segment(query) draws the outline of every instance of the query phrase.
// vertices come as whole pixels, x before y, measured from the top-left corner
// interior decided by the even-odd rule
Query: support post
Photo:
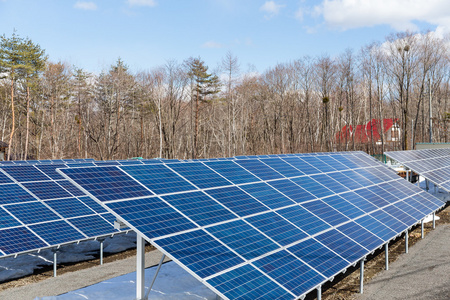
[[[421,237],[423,240],[424,236],[424,219],[422,219],[421,222]]]
[[[145,284],[144,286],[145,278],[145,240],[137,234],[137,238],[136,271],[136,299],[138,300],[142,300],[144,299],[145,291]]]
[[[408,182],[409,180],[409,170],[407,170],[406,173],[406,178],[405,178]]]
[[[103,244],[105,239],[103,238],[99,238],[101,239],[97,239],[100,243],[100,265],[103,265],[103,256],[104,250],[103,252],[104,248],[104,244]]]
[[[389,268],[389,260],[388,256],[389,258],[388,251],[388,243],[386,243],[385,246],[385,270],[388,270]]]
[[[363,290],[364,276],[364,259],[365,258],[361,259],[360,264],[360,294],[363,294]]]
[[[60,250],[55,248],[53,250],[52,248],[53,256],[53,277],[56,277],[57,275],[57,252]]]
[[[320,285],[317,289],[317,300],[321,300],[321,287]]]
[[[408,232],[408,228],[405,232],[405,253],[408,253],[408,236],[409,238]]]
[[[435,212],[433,212],[433,229],[435,229]]]
[[[426,186],[426,190],[429,191],[429,183],[428,179],[425,179]]]
[[[165,254],[164,253],[160,261],[157,269],[154,276],[152,281],[146,294],[145,297],[146,300],[148,299],[149,293],[150,293],[156,279],[161,267],[163,262],[165,258]]]

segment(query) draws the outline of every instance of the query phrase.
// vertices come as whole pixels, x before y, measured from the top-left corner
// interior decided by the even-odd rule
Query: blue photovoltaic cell
[[[317,160],[318,159],[327,164],[335,169],[339,171],[341,171],[349,169],[349,167],[348,167],[336,160],[335,160],[333,156],[317,156]]]
[[[370,251],[374,250],[380,246],[384,244],[384,241],[361,226],[354,222],[350,222],[345,224],[338,227],[337,229],[344,234],[352,239],[356,242]]]
[[[116,161],[95,161],[94,164],[98,166],[115,166],[120,165],[120,163]]]
[[[255,175],[263,180],[267,180],[284,178],[282,175],[260,161],[258,160],[237,160],[236,163],[237,163]]]
[[[22,224],[19,222],[15,219],[2,208],[0,208],[0,229],[3,228],[18,226],[19,226]]]
[[[66,218],[76,217],[86,215],[94,214],[95,212],[81,202],[75,198],[69,198],[65,199],[49,200],[44,202],[48,205],[59,214],[63,217]]]
[[[411,196],[413,197],[410,197],[401,202],[402,203],[406,203],[419,210],[422,214],[426,215],[430,214],[433,210],[424,204],[414,198],[416,198],[416,196]]]
[[[212,162],[205,162],[205,164],[218,173],[227,179],[235,184],[240,184],[244,183],[257,182],[261,180],[253,175],[243,168],[232,161],[214,161]]]
[[[37,181],[48,180],[50,179],[40,171],[38,170],[33,166],[6,166],[1,168],[12,177],[19,182]]]
[[[28,203],[16,204],[10,205],[3,207],[15,216],[22,222],[25,224],[31,224],[41,222],[55,220],[60,218],[43,204],[39,202],[30,202]]]
[[[273,212],[269,212],[267,213],[258,215],[246,219],[249,223],[281,245],[286,246],[290,244],[300,240],[309,237],[306,233],[300,229],[296,227],[286,220],[279,215]]]
[[[269,210],[268,208],[238,188],[238,187],[233,186],[230,187],[207,190],[205,192],[224,205],[241,217]]]
[[[326,277],[329,278],[348,266],[348,262],[341,257],[334,253],[329,249],[324,246],[313,239],[308,239],[286,249],[295,255],[311,266],[314,266],[315,269]]]
[[[7,254],[12,254],[30,250],[38,248],[46,247],[47,245],[35,235],[31,231],[24,227],[15,228],[0,230],[0,250]]]
[[[361,185],[366,187],[371,185],[373,184],[372,182],[356,172],[357,171],[351,170],[346,170],[348,171],[343,171],[342,174],[356,182]]]
[[[337,154],[338,155],[333,155],[333,158],[349,168],[353,169],[357,168],[361,168],[360,167],[358,164],[351,160],[346,157],[345,155]]]
[[[371,190],[367,189],[355,190],[355,194],[356,193],[362,197],[367,200],[371,203],[375,205],[379,208],[380,208],[390,204],[386,201],[376,194],[370,191]]]
[[[117,232],[112,225],[98,215],[93,215],[95,216],[80,217],[67,220],[80,230],[86,235],[91,237],[109,234]]]
[[[139,230],[149,238],[155,238],[161,236],[166,235],[185,230],[196,228],[198,227],[181,214],[172,208],[157,197],[150,197],[141,199],[110,203],[109,202],[108,207],[125,219],[133,226],[139,228]]]
[[[54,182],[50,181],[43,182],[33,182],[23,183],[22,185],[30,191],[40,199],[43,200],[51,199],[62,198],[72,197],[72,195],[70,194]]]
[[[166,201],[184,213],[188,217],[201,226],[204,226],[237,218],[237,216],[202,192],[188,192],[188,193],[168,195],[161,197]]]
[[[319,241],[326,246],[332,250],[351,263],[359,260],[367,254],[367,249],[365,249],[335,229],[333,229],[314,237]]]
[[[388,227],[369,215],[367,215],[362,217],[355,220],[356,223],[368,230],[372,233],[380,238],[384,241],[388,241],[389,240],[397,235],[397,233]]]
[[[161,194],[186,191],[191,190],[197,190],[194,186],[179,176],[167,167],[164,165],[147,165],[143,166],[125,166],[120,168],[132,176],[155,193]]]
[[[311,235],[315,234],[331,227],[331,226],[327,224],[314,215],[307,211],[303,208],[299,206],[288,207],[290,208],[281,209],[276,212],[285,218],[292,223],[306,232]]]
[[[389,203],[393,203],[399,201],[397,200],[401,199],[392,194],[388,192],[380,186],[372,186],[367,189],[374,193],[381,198]]]
[[[9,183],[11,183],[14,182],[0,171],[0,184]]]
[[[150,196],[153,194],[116,167],[103,167],[101,168],[85,168],[61,169],[61,171],[101,201],[106,201],[139,197]]]
[[[57,172],[56,169],[61,168],[67,168],[66,165],[62,164],[50,164],[48,165],[36,165],[36,167],[52,179],[55,180],[65,179],[62,175]]]
[[[321,172],[320,170],[311,165],[297,157],[291,157],[287,158],[282,159],[287,162],[296,168],[300,170],[304,173],[308,175],[315,174],[320,174]]]
[[[239,220],[209,227],[206,230],[246,259],[249,260],[260,256],[280,248],[278,246],[258,231],[253,228],[242,220]]]
[[[349,189],[335,180],[331,177],[332,175],[323,174],[321,175],[314,175],[310,177],[315,180],[321,184],[325,186],[333,192],[335,193],[339,193],[349,191]]]
[[[354,192],[349,192],[345,193],[338,195],[343,198],[347,201],[366,213],[368,213],[377,209],[378,209],[378,207],[374,205],[366,199],[360,196]]]
[[[371,173],[366,170],[368,169],[357,169],[353,171],[355,172],[371,182],[373,183],[371,184],[378,184],[383,182],[383,180],[382,180],[376,176]]]
[[[242,185],[239,187],[252,196],[265,205],[272,209],[283,207],[295,204],[294,202],[267,184],[268,183],[260,182],[262,183],[257,183],[245,185]]]
[[[334,195],[326,198],[324,198],[321,200],[344,215],[351,219],[353,219],[360,216],[365,214],[365,212],[356,207],[338,195]]]
[[[258,260],[252,263],[257,267],[286,288],[298,296],[302,295],[313,287],[321,283],[325,278],[292,255],[286,251],[282,250]]]
[[[348,218],[336,210],[329,206],[324,202],[320,200],[310,202],[301,204],[302,206],[316,215],[320,218],[333,226],[337,226],[337,225],[347,221],[349,220]]]
[[[371,216],[387,226],[391,229],[397,233],[403,232],[403,231],[407,229],[408,226],[393,217],[381,209],[370,214],[370,216]]]
[[[283,160],[276,158],[278,159],[262,159],[261,161],[266,164],[268,165],[275,170],[286,177],[293,177],[305,175],[306,174],[297,169],[292,166]]]
[[[6,184],[4,185],[0,185],[0,204],[21,203],[21,202],[36,201],[36,198],[34,197],[28,192],[18,185],[16,184]]]
[[[351,190],[357,189],[363,187],[363,185],[352,179],[348,177],[343,173],[341,173],[335,172],[337,173],[333,173],[332,176],[333,179],[346,187]]]
[[[277,300],[291,299],[294,297],[261,272],[250,265],[245,265],[210,279],[207,282],[212,285],[221,293],[229,299],[240,300],[266,299]]]
[[[97,202],[91,198],[86,196],[84,197],[78,197],[77,199],[84,203],[86,205],[93,210],[98,213],[103,213],[108,211],[104,208]]]
[[[232,183],[227,180],[206,166],[199,162],[194,162],[190,163],[171,164],[167,166],[172,169],[201,189],[223,186],[231,185]]]
[[[282,180],[278,180],[269,182],[270,185],[291,199],[298,203],[300,203],[311,200],[316,199],[316,197],[290,180],[289,179],[286,179]]]
[[[331,190],[309,177],[300,177],[298,178],[292,178],[291,180],[295,183],[301,187],[305,189],[316,197],[320,198],[334,194]]]
[[[418,220],[415,219],[406,213],[396,207],[392,205],[382,209],[391,215],[395,218],[399,220],[405,224],[409,226],[411,226],[417,223]]]
[[[29,226],[34,232],[38,235],[51,245],[56,244],[79,240],[85,238],[81,233],[64,221],[62,220],[60,221],[56,221],[47,223],[43,223]]]
[[[59,180],[61,181],[57,181],[57,183],[70,193],[75,196],[85,196],[86,194],[77,187],[67,180]]]
[[[312,165],[316,168],[320,170],[321,172],[326,173],[330,172],[337,171],[336,169],[327,164],[320,160],[316,157],[312,156],[302,156],[301,159]]]
[[[158,246],[162,247],[171,254],[172,257],[179,261],[202,278],[207,277],[235,266],[244,262],[242,259],[212,237],[203,230],[198,230],[189,232],[157,240],[155,242]]]

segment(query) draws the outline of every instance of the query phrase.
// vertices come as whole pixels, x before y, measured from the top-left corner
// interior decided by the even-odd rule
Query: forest
[[[169,61],[148,71],[132,72],[121,58],[99,74],[94,74],[63,61],[52,61],[38,43],[15,33],[11,36],[0,36],[0,140],[10,144],[5,159],[20,159],[94,158],[100,160],[124,159],[134,157],[188,159],[276,153],[288,153],[363,150],[370,154],[379,154],[386,150],[413,149],[416,142],[430,142],[430,108],[432,113],[432,142],[448,142],[450,61],[449,40],[430,32],[417,33],[399,32],[357,50],[349,49],[336,56],[327,55],[307,56],[276,65],[261,72],[244,71],[237,56],[229,51],[213,69],[199,57],[191,57],[182,62]],[[401,130],[398,143],[388,144],[382,132],[380,141],[358,142],[353,133],[340,140],[335,136],[345,126],[354,131],[357,125],[366,123],[373,119],[389,119],[397,119]]]

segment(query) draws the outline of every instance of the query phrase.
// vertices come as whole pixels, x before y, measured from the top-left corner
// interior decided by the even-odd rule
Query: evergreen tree
[[[195,126],[193,144],[193,152],[192,156],[194,159],[197,158],[197,147],[199,115],[199,106],[201,102],[207,102],[208,96],[216,94],[220,91],[220,83],[218,77],[208,72],[208,68],[203,61],[199,58],[191,58],[188,62],[189,72],[188,70],[188,75],[192,80],[194,85],[192,93],[195,98]]]

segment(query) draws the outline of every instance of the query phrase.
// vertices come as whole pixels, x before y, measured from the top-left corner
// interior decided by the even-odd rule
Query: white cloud
[[[435,25],[450,26],[450,6],[447,0],[427,0],[429,1],[418,0],[324,0],[321,5],[314,7],[323,16],[325,23],[329,26],[345,30],[348,29],[362,27],[369,27],[379,25],[388,25],[397,30],[417,30],[417,25],[413,22],[425,22]]]
[[[260,10],[268,14],[264,16],[267,18],[270,18],[276,15],[278,15],[281,9],[282,8],[286,6],[284,5],[278,4],[274,1],[266,1],[260,8]]]
[[[87,10],[97,10],[97,5],[93,2],[89,2],[77,1],[74,6],[74,8],[78,9]]]
[[[202,46],[204,48],[213,48],[217,49],[219,48],[223,48],[223,45],[219,43],[212,41],[207,41],[209,42],[205,42]]]
[[[157,2],[154,0],[127,0],[127,3],[131,6],[144,6],[153,7],[157,5]]]
[[[295,17],[298,21],[302,22],[303,21],[304,11],[303,13],[303,8],[299,8],[295,13]]]

